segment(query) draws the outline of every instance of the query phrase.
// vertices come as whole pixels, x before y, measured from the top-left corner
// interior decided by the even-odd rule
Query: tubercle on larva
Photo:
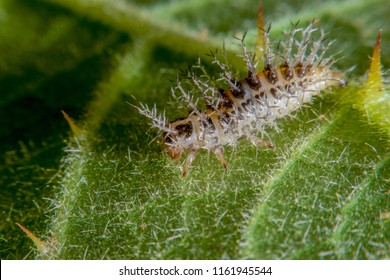
[[[264,53],[265,67],[260,71],[256,71],[256,63],[248,51],[242,38],[241,42],[248,75],[244,79],[236,80],[226,66],[212,52],[213,62],[221,68],[220,77],[228,86],[225,90],[216,88],[209,81],[203,80],[192,72],[188,75],[195,89],[200,92],[206,104],[206,109],[202,111],[197,108],[197,100],[193,97],[191,92],[185,90],[179,80],[172,92],[174,97],[178,98],[174,90],[180,93],[179,98],[190,108],[190,114],[186,117],[167,122],[164,114],[158,114],[155,106],[151,109],[144,105],[136,107],[140,112],[151,120],[152,126],[159,129],[163,135],[163,144],[172,159],[179,160],[183,154],[187,154],[182,173],[183,177],[187,176],[190,167],[200,149],[205,149],[214,153],[225,169],[229,166],[223,156],[223,147],[228,146],[235,146],[240,138],[245,138],[257,145],[272,147],[270,143],[259,138],[256,134],[260,132],[266,135],[265,126],[274,125],[276,119],[289,115],[306,103],[310,102],[313,96],[318,95],[320,91],[336,86],[346,86],[346,80],[340,72],[331,68],[333,61],[332,57],[323,58],[331,42],[324,45],[324,33],[320,30],[321,34],[318,40],[312,40],[312,34],[320,29],[313,28],[313,23],[305,28],[296,28],[290,31],[290,38],[282,47],[283,56],[273,53],[269,40],[268,32],[265,33],[267,47]]]

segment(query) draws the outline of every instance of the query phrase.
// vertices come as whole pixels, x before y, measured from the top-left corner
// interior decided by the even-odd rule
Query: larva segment
[[[279,56],[272,50],[267,31],[264,36],[267,48],[264,54],[265,65],[263,70],[256,72],[257,63],[248,51],[242,39],[243,56],[248,72],[248,76],[241,80],[236,80],[226,66],[212,53],[214,63],[221,68],[220,79],[227,84],[226,89],[217,89],[207,81],[203,80],[192,72],[188,75],[195,88],[205,100],[206,110],[197,109],[198,99],[193,98],[192,94],[184,89],[180,81],[175,89],[179,92],[181,101],[187,105],[190,110],[189,116],[166,123],[164,114],[158,115],[155,108],[150,109],[142,105],[137,109],[151,120],[152,126],[158,128],[163,134],[163,144],[172,159],[179,160],[183,154],[187,155],[183,169],[183,178],[187,175],[192,164],[199,150],[203,149],[214,153],[225,169],[229,166],[223,156],[223,150],[225,146],[235,146],[240,139],[245,138],[254,144],[272,148],[272,144],[258,137],[258,132],[266,136],[265,127],[270,126],[276,127],[276,120],[289,115],[293,112],[312,100],[312,97],[331,87],[347,85],[345,79],[341,73],[331,68],[333,62],[333,58],[324,58],[324,54],[332,42],[324,44],[324,33],[319,29],[320,35],[318,40],[313,40],[312,35],[318,31],[312,24],[305,28],[297,28],[290,31],[287,43],[281,43],[283,56]]]

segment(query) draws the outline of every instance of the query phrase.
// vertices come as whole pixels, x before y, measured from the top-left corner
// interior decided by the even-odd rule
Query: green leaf
[[[213,74],[218,75],[206,54],[208,50],[225,46],[229,62],[241,78],[245,73],[237,42],[233,37],[248,31],[247,44],[253,49],[257,33],[257,1],[216,0],[212,1],[85,1],[79,0],[15,1],[7,0],[0,3],[1,81],[0,119],[4,122],[2,136],[4,157],[0,163],[0,185],[5,194],[1,199],[1,258],[103,259],[389,259],[389,128],[389,92],[383,74],[390,65],[388,48],[390,37],[385,27],[390,25],[384,1],[291,1],[264,3],[265,20],[272,23],[271,37],[278,41],[282,32],[299,19],[302,26],[317,18],[322,28],[336,41],[331,52],[343,54],[336,66],[349,77],[350,85],[323,95],[296,114],[294,119],[280,120],[279,131],[267,129],[275,149],[267,150],[242,142],[234,149],[227,149],[226,156],[230,168],[226,172],[215,157],[201,152],[187,178],[182,179],[180,167],[167,156],[144,118],[128,104],[145,103],[166,111],[170,119],[185,115],[172,104],[170,88],[180,70],[196,63],[198,56]],[[29,254],[33,245],[19,228],[15,227],[15,222],[21,223],[32,232],[32,236],[49,244],[44,250]],[[382,72],[378,44],[371,60],[377,31],[382,27]],[[60,111],[66,112],[73,134]],[[368,79],[363,75],[370,69]]]

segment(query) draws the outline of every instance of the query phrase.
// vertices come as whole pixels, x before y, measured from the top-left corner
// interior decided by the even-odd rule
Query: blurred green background
[[[247,42],[252,48],[256,35],[257,1],[213,0],[162,1],[0,0],[0,255],[1,259],[34,259],[38,255],[31,242],[14,223],[20,223],[45,240],[53,243],[56,249],[43,257],[72,259],[91,258],[315,258],[389,258],[389,221],[374,214],[389,211],[389,184],[388,135],[380,124],[371,123],[353,106],[354,100],[341,102],[341,98],[348,99],[359,91],[368,69],[377,31],[382,28],[382,63],[385,75],[390,63],[390,4],[387,0],[329,1],[263,1],[266,22],[272,22],[271,37],[277,41],[281,38],[281,31],[289,29],[290,23],[300,20],[303,25],[315,18],[320,20],[320,25],[336,42],[330,52],[341,54],[336,66],[349,76],[351,88],[316,103],[313,110],[305,109],[298,119],[280,124],[286,134],[273,133],[271,138],[279,148],[274,151],[265,151],[244,145],[228,155],[233,171],[225,174],[216,161],[204,155],[197,160],[190,179],[181,180],[178,168],[163,153],[158,143],[149,144],[155,134],[126,102],[154,104],[173,118],[184,114],[172,106],[169,89],[178,72],[195,63],[198,56],[208,65],[207,51],[225,45],[234,68],[243,69],[238,57],[240,50],[234,38],[248,31]],[[308,142],[314,142],[319,151],[335,151],[327,163],[321,158],[311,163],[326,174],[336,169],[326,181],[345,186],[320,192],[314,186],[292,178],[310,177],[310,164],[299,162]],[[77,144],[60,110],[65,111],[87,131],[87,139]],[[312,120],[323,113],[337,125],[328,127]],[[357,217],[364,217],[364,213],[370,213],[365,227],[356,229]],[[298,187],[276,194],[286,181]],[[340,169],[331,165],[338,159],[345,162]],[[325,132],[327,142],[317,142]],[[315,204],[325,212],[310,209]],[[301,205],[300,199],[313,195]],[[296,213],[296,219],[290,220],[292,213]]]

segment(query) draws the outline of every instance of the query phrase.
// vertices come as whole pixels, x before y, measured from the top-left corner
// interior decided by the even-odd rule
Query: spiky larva
[[[247,77],[241,80],[236,80],[226,66],[212,53],[214,58],[213,62],[221,68],[220,77],[229,86],[224,90],[216,88],[209,81],[205,81],[190,72],[189,76],[195,89],[200,92],[206,102],[206,110],[197,110],[197,102],[188,91],[184,89],[180,80],[173,92],[176,98],[175,91],[179,91],[181,100],[189,107],[190,113],[187,117],[167,122],[164,114],[157,114],[155,106],[151,109],[143,105],[137,108],[139,112],[150,119],[153,127],[158,128],[163,134],[163,143],[169,156],[175,160],[179,160],[183,153],[188,154],[183,169],[183,177],[187,175],[189,169],[199,150],[204,149],[214,153],[225,169],[229,166],[223,157],[223,150],[225,146],[235,146],[240,138],[245,138],[257,145],[273,146],[268,142],[258,138],[257,132],[265,133],[265,126],[275,126],[275,120],[287,116],[307,103],[321,91],[334,86],[346,86],[346,81],[341,73],[330,68],[334,63],[332,57],[324,58],[325,53],[332,42],[324,43],[324,33],[310,25],[305,28],[297,28],[290,30],[287,42],[281,44],[282,55],[275,54],[272,50],[269,40],[268,32],[265,32],[266,49],[264,53],[264,70],[256,71],[257,65],[241,39],[241,43],[248,72]],[[314,32],[321,32],[318,40],[311,39]]]

